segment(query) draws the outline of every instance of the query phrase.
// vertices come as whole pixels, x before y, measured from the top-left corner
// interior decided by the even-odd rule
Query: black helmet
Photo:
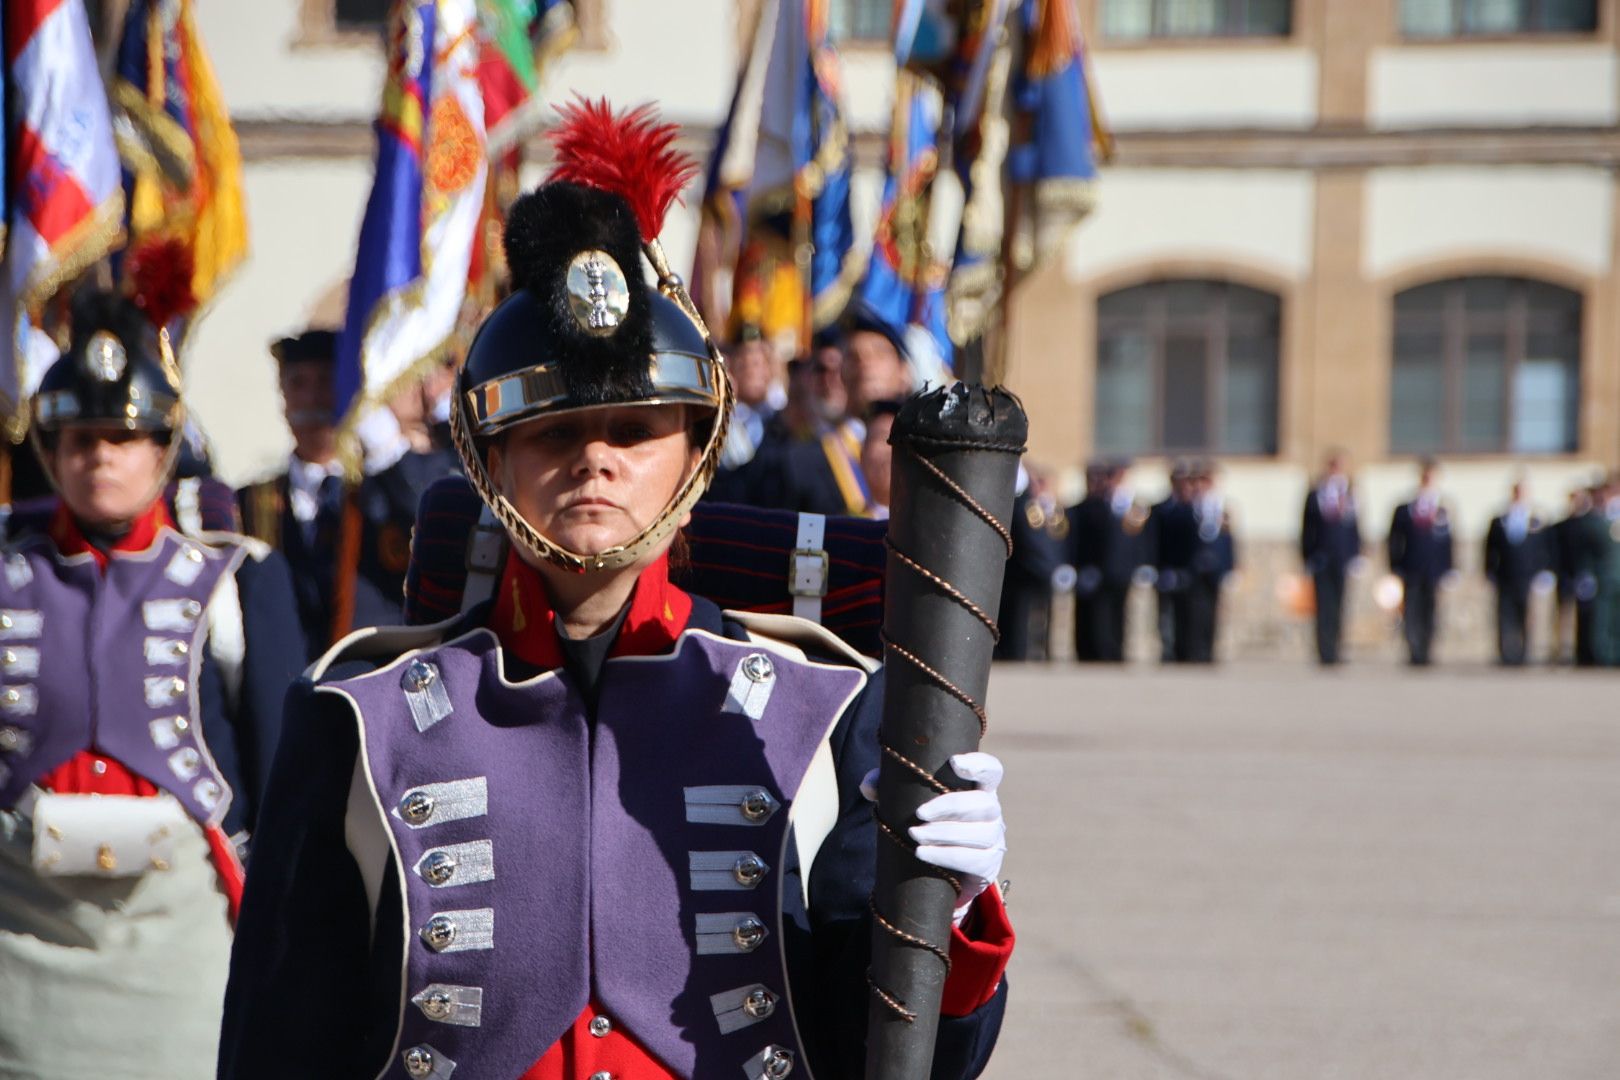
[[[117,293],[88,291],[74,297],[70,344],[61,357],[46,371],[31,401],[32,428],[41,438],[50,439],[66,424],[92,424],[151,432],[164,441],[181,424],[183,415],[176,367],[166,336],[156,331],[132,302]]]
[[[734,395],[722,360],[679,278],[670,272],[656,236],[665,211],[696,168],[670,149],[675,129],[656,125],[648,108],[617,116],[604,104],[585,103],[563,109],[564,123],[553,132],[558,164],[552,180],[517,200],[508,216],[504,247],[516,291],[484,319],[459,375],[451,430],[469,480],[515,540],[537,557],[575,571],[629,566],[676,529],[712,479],[726,435]],[[590,557],[565,550],[538,534],[494,488],[482,459],[489,438],[522,421],[577,410],[629,404],[685,404],[711,411],[701,463],[653,524],[624,546]],[[659,279],[656,287],[644,281],[643,254]]]

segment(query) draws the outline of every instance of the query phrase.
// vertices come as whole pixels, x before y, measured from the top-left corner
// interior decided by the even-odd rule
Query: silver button
[[[219,784],[211,779],[203,779],[198,782],[193,789],[193,793],[199,803],[206,809],[212,811],[219,803],[223,794],[223,790]]]
[[[775,802],[768,792],[760,789],[749,793],[743,799],[740,805],[741,812],[749,821],[759,821],[769,817],[775,808]]]
[[[428,946],[436,951],[442,951],[450,946],[455,940],[457,929],[453,920],[443,915],[434,915],[420,931],[420,935]]]
[[[434,1068],[434,1057],[431,1051],[423,1046],[415,1046],[404,1052],[403,1061],[408,1075],[414,1078],[425,1078],[431,1076]]]
[[[743,673],[750,680],[754,682],[763,682],[771,678],[774,674],[774,668],[772,662],[764,653],[754,653],[746,657],[742,664]]]
[[[589,1030],[591,1035],[598,1038],[606,1037],[612,1030],[612,1024],[609,1018],[599,1014],[589,1022]]]
[[[182,611],[186,618],[193,620],[197,619],[201,614],[204,606],[199,602],[195,600],[186,600],[182,606]]]
[[[0,697],[6,705],[17,705],[21,700],[22,696],[21,691],[15,688],[7,688]]]
[[[606,1071],[598,1071],[590,1076],[589,1080],[614,1080],[612,1074]]]
[[[753,854],[747,854],[738,858],[733,868],[733,876],[740,885],[751,888],[758,885],[765,875],[766,871],[766,865],[759,857]]]
[[[15,650],[10,649],[6,649],[0,652],[0,664],[8,669],[14,667],[17,663],[19,658]]]
[[[407,666],[402,681],[402,687],[407,690],[417,692],[425,691],[438,679],[437,669],[431,664],[417,659]]]
[[[419,1002],[419,1006],[425,1015],[434,1020],[443,1020],[450,1015],[453,1003],[450,995],[446,991],[438,990],[423,996]]]
[[[777,997],[769,991],[762,988],[753,991],[746,997],[742,1006],[744,1011],[751,1017],[761,1020],[769,1017],[774,1011]]]
[[[16,752],[25,740],[24,732],[13,726],[0,727],[0,752]]]
[[[762,943],[766,935],[766,927],[757,919],[750,917],[742,920],[737,924],[732,933],[733,941],[741,951],[751,952]]]
[[[189,729],[189,720],[187,717],[178,715],[172,718],[172,723],[175,731],[182,733]]]
[[[765,1061],[765,1071],[764,1075],[772,1080],[782,1080],[793,1071],[793,1057],[791,1053],[779,1047],[773,1047],[768,1051]]]
[[[419,825],[428,821],[434,812],[435,802],[432,796],[423,791],[410,791],[400,802],[400,813],[410,823]]]
[[[186,693],[187,685],[185,680],[177,676],[168,681],[169,692],[170,698],[178,698]]]
[[[107,762],[99,758],[93,759],[92,770],[95,775],[101,776],[106,774],[108,767]]]
[[[189,653],[189,643],[179,640],[174,640],[169,643],[170,652],[174,657],[179,658],[186,657]]]
[[[456,859],[443,850],[431,853],[423,863],[420,871],[423,879],[434,885],[442,885],[450,880],[457,867]]]
[[[0,629],[4,629],[8,630],[14,628],[14,620],[12,616],[8,614],[0,614]]]
[[[198,548],[188,546],[185,550],[185,557],[190,561],[194,563],[202,563],[204,558],[202,553]]]

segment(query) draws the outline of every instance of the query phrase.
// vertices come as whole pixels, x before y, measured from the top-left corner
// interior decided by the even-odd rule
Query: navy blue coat
[[[1539,518],[1532,517],[1526,531],[1518,543],[1512,543],[1508,537],[1505,515],[1493,519],[1488,529],[1485,545],[1483,568],[1487,578],[1500,588],[1518,594],[1528,592],[1536,575],[1553,568],[1555,557],[1551,531],[1544,528]]]
[[[1393,515],[1387,543],[1389,565],[1392,572],[1404,579],[1435,583],[1454,568],[1454,542],[1448,512],[1438,507],[1428,527],[1421,527],[1414,517],[1414,504],[1408,503],[1397,507]]]
[[[1322,509],[1318,489],[1313,489],[1307,495],[1304,506],[1300,543],[1301,555],[1310,573],[1345,573],[1349,564],[1361,555],[1362,546],[1358,516],[1353,502],[1346,500],[1338,516],[1331,521]]]
[[[220,1052],[221,1080],[268,1080],[284,1077],[290,1060],[303,1080],[344,1080],[375,1075],[388,1061],[401,1005],[400,904],[396,872],[389,862],[373,931],[365,887],[344,839],[347,801],[359,748],[356,727],[341,704],[303,679],[288,698],[286,731],[277,761],[236,936]],[[796,1015],[811,1069],[823,1077],[862,1076],[868,993],[865,975],[871,930],[868,901],[873,882],[876,836],[871,810],[859,790],[860,779],[878,763],[877,732],[883,696],[880,672],[843,715],[830,740],[840,788],[839,819],[814,865],[809,910],[797,885],[782,888],[784,938]],[[933,1075],[940,1080],[966,1080],[982,1073],[999,1032],[1007,995],[1005,981],[990,1002],[965,1018],[942,1018]],[[738,638],[746,636],[707,601],[696,597],[688,626]],[[786,877],[803,875],[791,843]],[[342,679],[364,672],[362,664],[327,673]],[[288,1002],[309,1001],[314,994],[323,1005],[289,1011]],[[466,625],[481,624],[486,608],[471,612]]]

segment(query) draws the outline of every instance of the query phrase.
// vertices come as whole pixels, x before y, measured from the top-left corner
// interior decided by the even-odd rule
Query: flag
[[[1006,104],[1012,64],[1013,41],[1001,34],[1011,7],[1011,0],[974,0],[962,14],[955,55],[947,74],[954,125],[952,148],[953,169],[963,204],[945,302],[950,340],[960,348],[981,337],[1000,306],[1002,280],[1001,259],[1006,222],[1004,169],[1011,132]]]
[[[492,159],[521,144],[541,126],[543,101],[538,93],[547,67],[574,43],[578,35],[572,0],[478,0],[478,16],[483,38],[480,52],[479,81],[483,89],[488,151]]]
[[[101,259],[119,242],[123,203],[118,160],[105,93],[82,0],[4,0],[4,60],[10,79],[7,125],[9,233],[0,285],[0,305],[8,336],[0,368],[0,393],[16,418],[55,353],[42,344],[42,310],[55,293]]]
[[[134,0],[127,12],[117,57],[113,96],[116,107],[114,129],[123,162],[130,246],[179,239],[189,247],[192,293],[198,303],[206,302],[247,254],[241,150],[194,19],[192,0]]]
[[[769,337],[807,348],[809,333],[834,321],[843,312],[862,270],[850,212],[852,165],[849,134],[842,115],[839,59],[828,37],[827,0],[764,0],[748,58],[711,163],[704,207],[706,230],[694,275],[701,300],[711,315],[717,307],[714,284],[733,266],[729,324],[754,323]]]
[[[345,324],[339,336],[335,389],[348,460],[357,463],[356,430],[360,418],[370,407],[381,405],[454,346],[485,207],[487,167],[482,96],[477,78],[478,49],[474,0],[408,0],[395,6],[390,25],[388,70],[377,128],[376,176],[362,223]]]
[[[1016,21],[1024,37],[1024,65],[1014,78],[1013,105],[1017,115],[1016,136],[1008,152],[1007,175],[1019,204],[1016,217],[1019,227],[1012,250],[1015,271],[1026,272],[1055,253],[1076,225],[1094,207],[1098,146],[1106,148],[1108,138],[1097,123],[1088,84],[1078,18],[1071,0],[1023,0]]]
[[[0,261],[4,258],[9,220],[8,205],[9,175],[6,169],[7,155],[6,149],[9,143],[9,115],[6,110],[6,86],[9,81],[4,71],[0,71]],[[0,16],[0,43],[4,40],[3,16]]]

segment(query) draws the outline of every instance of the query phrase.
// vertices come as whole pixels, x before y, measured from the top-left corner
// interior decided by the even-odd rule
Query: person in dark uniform
[[[252,831],[258,826],[285,693],[305,661],[286,565],[280,556],[233,532],[183,532],[161,496],[177,462],[184,412],[174,354],[134,307],[117,294],[85,292],[74,298],[70,344],[45,374],[31,403],[31,441],[59,496],[42,504],[14,507],[6,520],[0,579],[0,972],[0,1074],[8,1076],[108,1076],[197,1080],[213,1075],[231,935]]]
[[[1087,466],[1087,491],[1081,502],[1068,511],[1070,548],[1076,573],[1075,596],[1075,657],[1082,662],[1122,662],[1125,658],[1127,601],[1137,568],[1143,561],[1142,534],[1148,517],[1124,483],[1128,466],[1120,462],[1095,462]]]
[[[771,348],[757,325],[745,323],[740,327],[735,341],[722,351],[737,395],[734,419],[709,497],[722,502],[745,503],[749,501],[749,467],[763,442],[767,426],[777,410],[772,401],[774,372]]]
[[[1048,628],[1051,598],[1055,587],[1054,579],[1065,565],[1069,518],[1056,497],[1049,477],[1039,468],[1020,465],[1020,490],[1016,491],[1011,522],[1013,549],[1005,573],[997,621],[1002,633],[995,652],[996,659],[1018,661],[1045,658],[1046,648],[1037,646],[1036,627]]]
[[[435,440],[435,424],[422,400],[425,390],[415,386],[400,397],[403,410],[414,419],[415,446],[393,410],[380,410],[368,423],[373,431],[381,420],[381,433],[366,440],[368,475],[358,484],[348,482],[339,455],[333,376],[336,353],[336,332],[316,327],[273,343],[285,416],[295,444],[287,469],[237,492],[244,532],[284,553],[292,569],[299,613],[311,660],[355,627],[398,624],[411,529],[421,493],[435,480],[455,471],[454,457],[442,432]]]
[[[1184,608],[1185,616],[1177,628],[1178,659],[1184,663],[1214,663],[1219,630],[1221,593],[1226,579],[1236,568],[1236,550],[1229,509],[1216,484],[1214,463],[1199,462],[1192,470],[1192,504],[1195,539]]]
[[[511,544],[492,601],[442,625],[364,633],[324,657],[294,691],[259,844],[268,868],[249,879],[226,998],[220,1078],[307,1078],[580,1077],[673,1078],[855,1076],[863,1072],[871,889],[878,834],[861,784],[877,766],[882,671],[812,623],[727,612],[670,584],[668,548],[715,467],[726,427],[727,383],[678,278],[642,285],[642,244],[662,262],[650,223],[567,153],[586,121],[594,144],[620,148],[625,118],[604,118],[565,112],[554,179],[513,204],[504,241],[516,289],[480,326],[461,375],[454,411],[468,481],[501,520]],[[959,874],[958,917],[931,1075],[964,1079],[982,1073],[1000,1027],[1011,936],[994,878],[1005,844],[993,757],[962,754],[953,767],[971,787],[923,807],[929,827],[909,830],[920,857]],[[648,162],[621,162],[614,176],[645,176]],[[287,1011],[315,989],[329,1007]]]
[[[1620,666],[1620,482],[1612,475],[1592,489],[1593,509],[1581,519],[1580,574],[1586,590],[1591,596],[1585,628],[1589,644],[1586,651],[1591,666],[1607,667]]]
[[[1177,601],[1185,582],[1183,575],[1191,560],[1192,538],[1196,537],[1192,508],[1191,465],[1179,459],[1173,464],[1169,475],[1170,489],[1166,497],[1150,509],[1144,532],[1145,563],[1151,568],[1156,597],[1158,633],[1161,645],[1160,660],[1165,664],[1176,660]]]
[[[842,426],[848,400],[842,376],[842,337],[832,330],[818,335],[809,357],[796,359],[788,363],[788,398],[786,406],[766,423],[762,441],[752,460],[738,472],[736,481],[727,481],[709,495],[718,501],[738,501],[765,508],[831,515],[852,513],[845,491],[850,485],[838,478],[848,470],[835,471],[834,462],[858,464],[861,440],[847,438],[849,431]]]
[[[1524,481],[1513,483],[1508,509],[1491,521],[1485,541],[1483,569],[1497,593],[1498,654],[1502,665],[1519,666],[1526,662],[1528,641],[1527,626],[1531,591],[1537,578],[1551,569],[1554,563],[1551,534],[1529,504]]]
[[[1355,494],[1341,453],[1335,452],[1328,456],[1322,478],[1307,495],[1304,506],[1300,545],[1306,571],[1311,575],[1314,587],[1317,649],[1320,663],[1327,667],[1339,663],[1344,614],[1343,607],[1346,582],[1351,566],[1361,558],[1362,544]]]
[[[1427,460],[1421,464],[1419,489],[1410,501],[1397,507],[1393,514],[1387,542],[1390,571],[1400,578],[1403,588],[1403,624],[1410,662],[1414,666],[1430,665],[1438,620],[1438,596],[1442,583],[1448,580],[1454,569],[1454,545],[1450,515],[1435,486],[1437,467],[1433,461]]]
[[[1596,534],[1589,526],[1589,519],[1600,512],[1603,483],[1595,483],[1571,493],[1569,513],[1554,528],[1557,565],[1561,636],[1567,630],[1570,636],[1569,661],[1580,668],[1594,666],[1592,613],[1597,593],[1597,580],[1594,571],[1593,540]]]

